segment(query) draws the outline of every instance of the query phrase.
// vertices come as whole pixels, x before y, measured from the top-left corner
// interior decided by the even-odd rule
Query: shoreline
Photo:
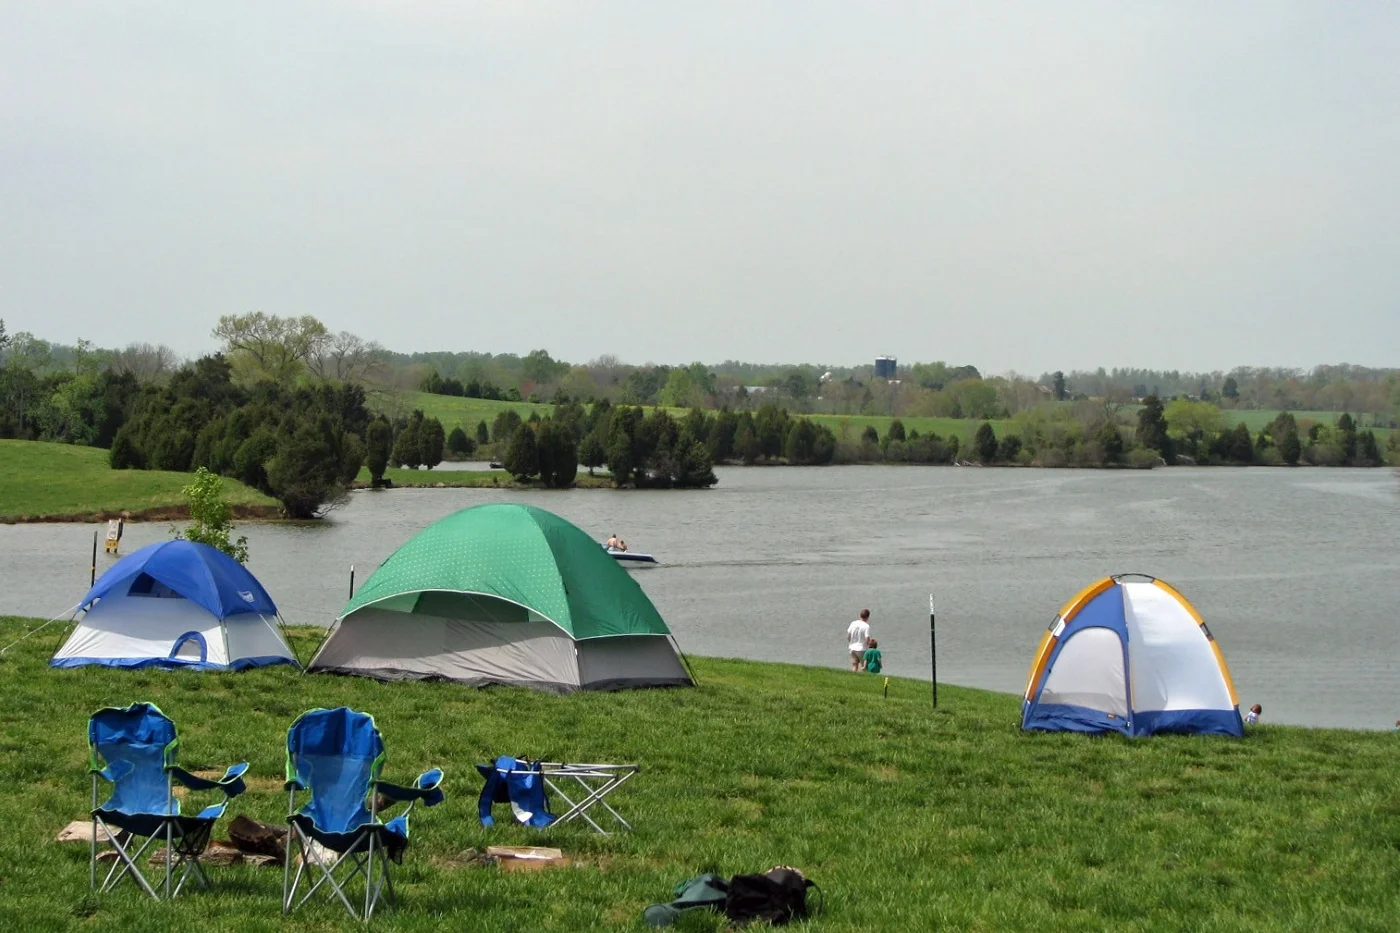
[[[617,490],[606,475],[580,475],[574,485],[555,491],[536,483],[521,484],[503,477],[500,471],[447,471],[437,474],[421,471],[422,482],[395,482],[392,486],[372,487],[368,482],[357,480],[350,488],[351,492],[392,492],[398,490],[423,490],[477,488],[501,490],[529,490],[565,492],[572,490]],[[189,509],[182,504],[137,509],[121,508],[34,515],[26,514],[0,515],[0,525],[49,524],[97,524],[117,519],[135,523],[189,520]],[[1049,467],[1031,464],[980,464],[976,463],[936,464],[874,462],[815,465],[796,465],[769,462],[752,464],[725,463],[717,465],[727,469],[771,468],[819,469],[849,467],[914,468],[955,468],[1031,470],[1054,472],[1144,472],[1163,467],[1136,467],[1125,465]],[[284,520],[281,505],[232,504],[233,518],[240,521],[272,522]],[[1243,469],[1258,468],[1321,471],[1336,469],[1378,469],[1374,467],[1335,467],[1301,464],[1295,467],[1268,464],[1176,467],[1169,469]]]

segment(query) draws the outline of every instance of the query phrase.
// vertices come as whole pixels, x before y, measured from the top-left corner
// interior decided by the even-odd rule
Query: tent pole
[[[673,634],[668,636],[681,659],[685,668],[691,679],[694,686],[699,686],[699,682],[684,651],[680,647]]]
[[[353,598],[354,594],[354,587],[355,571],[353,563],[350,567],[349,592],[349,598]]]
[[[929,597],[929,615],[932,671],[932,704],[935,710],[938,705],[938,691],[936,645],[936,636],[934,604],[934,597],[932,592]]]
[[[90,568],[90,587],[95,585],[95,575],[97,558],[98,536],[98,531],[94,530],[93,537],[92,556]]]

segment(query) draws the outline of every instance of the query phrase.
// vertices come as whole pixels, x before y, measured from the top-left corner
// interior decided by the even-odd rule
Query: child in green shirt
[[[882,655],[879,649],[877,640],[872,638],[869,642],[866,650],[863,655],[864,668],[866,672],[879,674],[882,668],[881,659]]]

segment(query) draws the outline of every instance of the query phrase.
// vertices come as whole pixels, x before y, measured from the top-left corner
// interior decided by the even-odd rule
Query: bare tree
[[[346,330],[335,334],[321,333],[314,338],[311,350],[305,360],[310,371],[322,380],[365,383],[381,375],[386,365],[384,348],[375,341],[367,341]]]
[[[140,382],[162,381],[180,365],[180,358],[173,349],[163,344],[157,345],[143,342],[129,344],[124,348],[115,352],[111,361],[111,369],[118,374],[132,373]]]

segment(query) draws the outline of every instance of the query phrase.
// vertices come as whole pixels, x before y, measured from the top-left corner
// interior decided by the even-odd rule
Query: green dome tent
[[[359,675],[383,679],[442,679],[476,685],[498,684],[526,686],[553,692],[692,684],[661,616],[636,582],[584,531],[548,511],[518,504],[488,504],[461,510],[428,526],[391,554],[346,605],[307,670]]]

